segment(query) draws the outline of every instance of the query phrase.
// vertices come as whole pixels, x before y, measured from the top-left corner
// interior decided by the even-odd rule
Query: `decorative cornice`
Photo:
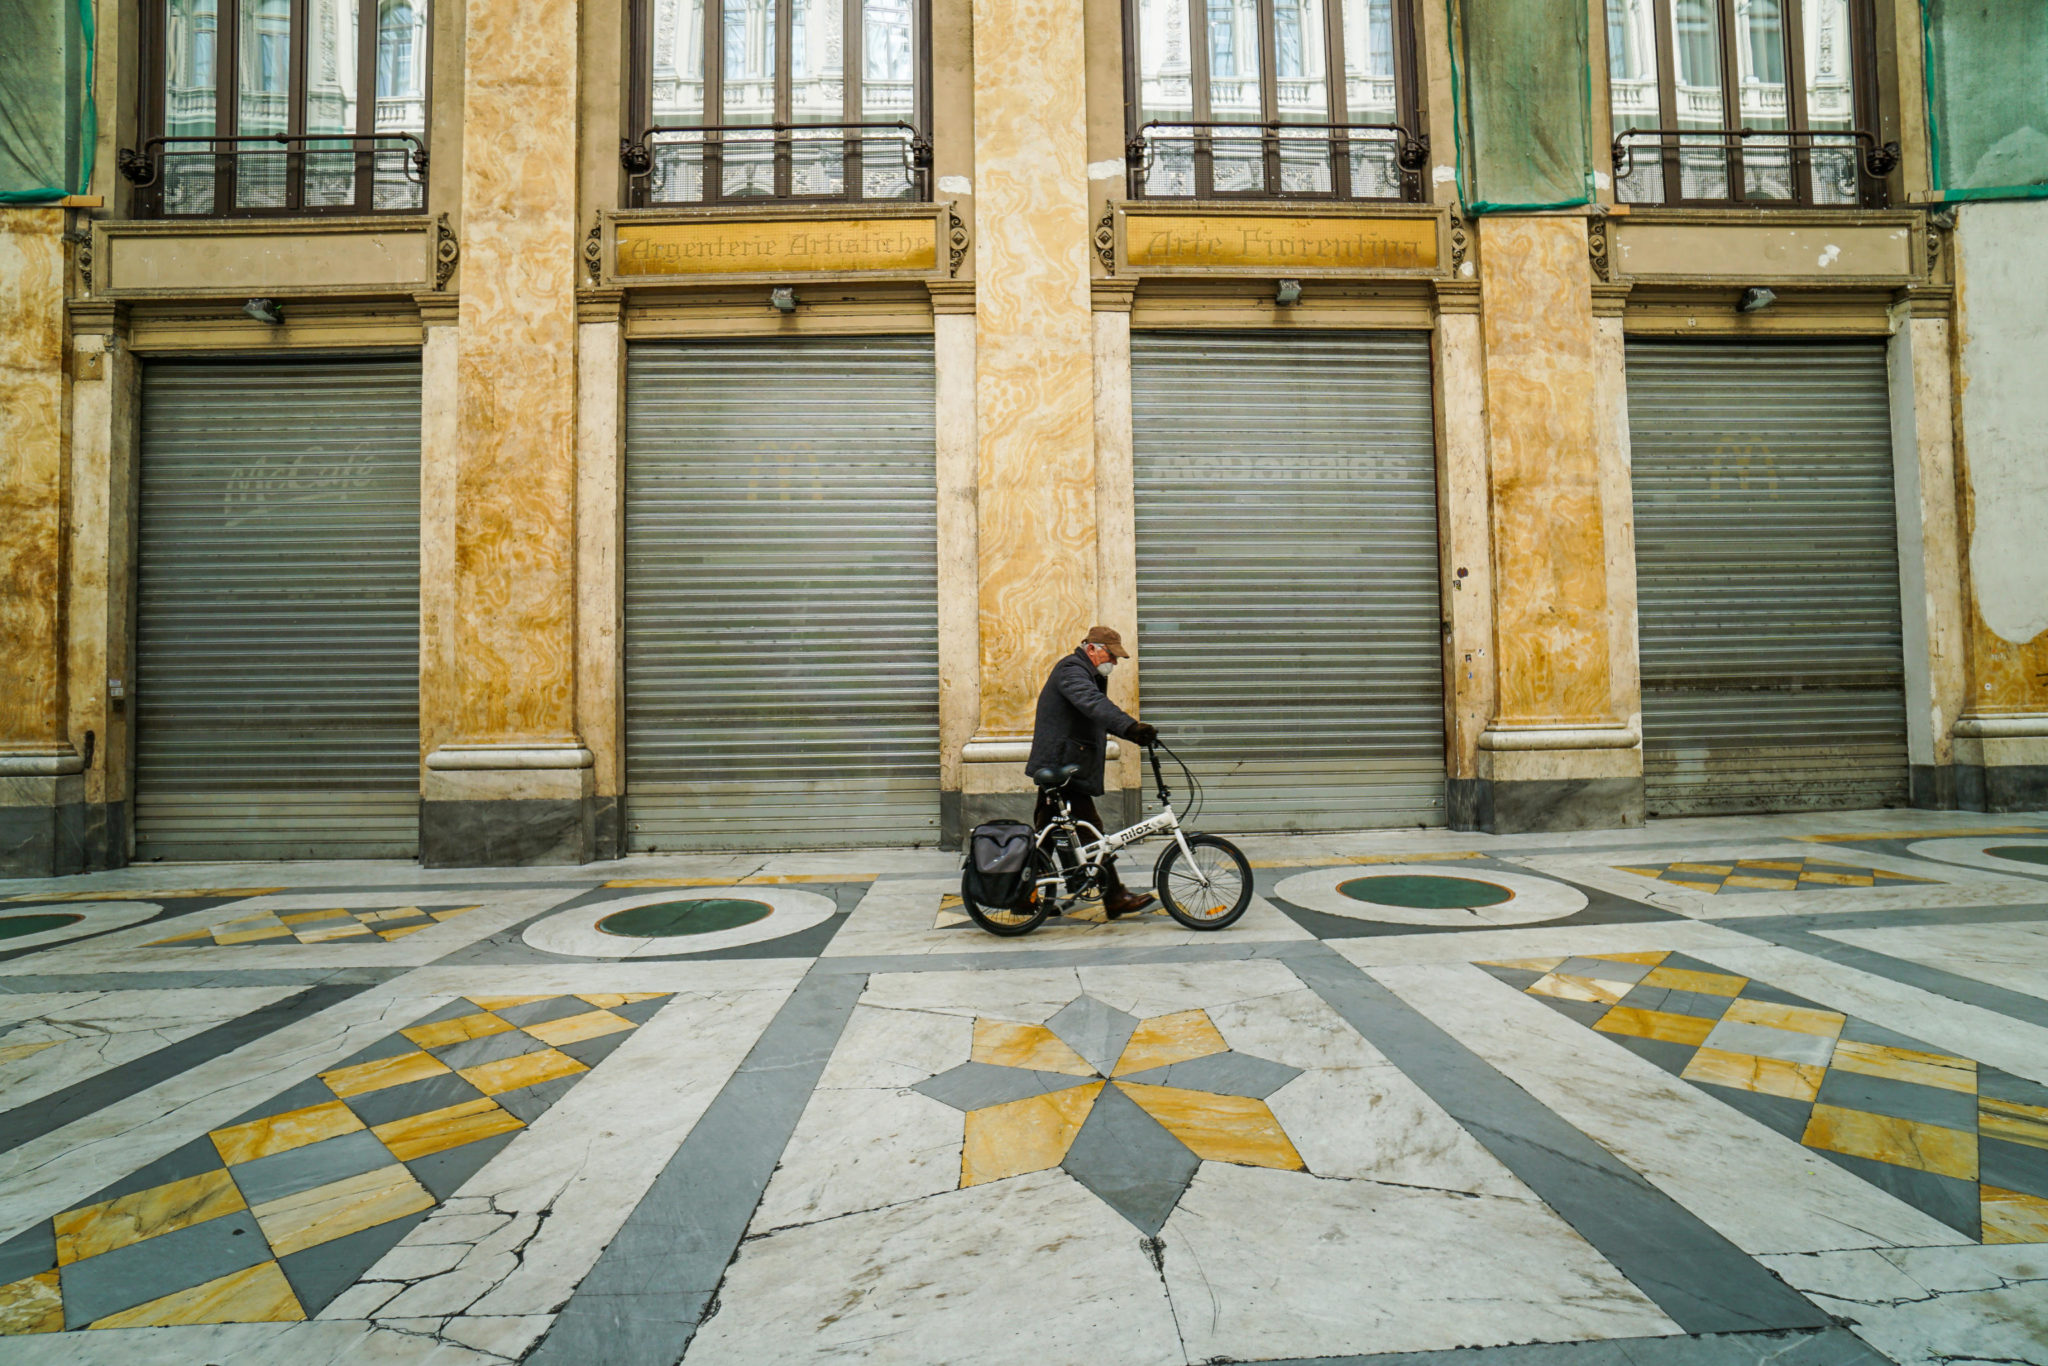
[[[1131,279],[1099,279],[1091,280],[1091,303],[1093,311],[1104,312],[1131,312],[1138,281]]]
[[[931,280],[926,282],[934,314],[973,314],[975,310],[975,285],[973,280]]]

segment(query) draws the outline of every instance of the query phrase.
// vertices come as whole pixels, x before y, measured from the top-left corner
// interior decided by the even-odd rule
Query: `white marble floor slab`
[[[1818,931],[1822,936],[2002,987],[2048,1001],[2048,921],[1968,924],[1958,923],[1902,928]]]
[[[1328,941],[1330,947],[1360,968],[1399,963],[1463,962],[1553,956],[1673,950],[1695,953],[1722,947],[1750,947],[1759,941],[1735,928],[1706,922],[1683,919],[1624,924],[1521,928],[1452,933],[1373,936]]]
[[[1556,1342],[1674,1334],[1680,1329],[1541,1202],[1408,1189],[1210,1163],[1203,1166],[1163,1231],[1163,1268],[1189,1362],[1437,1350],[1518,1342]]]
[[[1851,1175],[1819,1154],[1755,1121],[1470,965],[1375,967],[1371,976],[1746,1252],[1751,1254],[1868,1247],[1931,1245],[1964,1241],[1962,1234]]]
[[[0,997],[0,1110],[15,1108],[296,993],[298,987],[277,987],[42,993]]]
[[[433,1323],[413,1325],[401,1331],[364,1323],[312,1322],[279,1324],[240,1324],[56,1333],[7,1338],[6,1359],[10,1366],[496,1366],[517,1359],[516,1352],[503,1354],[435,1335]]]
[[[951,1366],[1042,1366],[1051,1362],[1113,1362],[1120,1366],[1180,1366],[1186,1362],[1162,1282],[1133,1227],[1061,1171],[1054,1169],[747,1239],[719,1289],[720,1310],[702,1326],[687,1356],[691,1366],[757,1366],[765,1362],[947,1363]]]
[[[2041,1245],[1997,1245],[1833,1253],[1763,1258],[1778,1274],[1900,1366],[1946,1366],[1950,1363],[2025,1363],[2048,1366],[2048,1248]]]

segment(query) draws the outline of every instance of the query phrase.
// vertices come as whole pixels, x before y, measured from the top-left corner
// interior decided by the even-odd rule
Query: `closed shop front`
[[[1904,806],[1908,777],[1899,580],[1885,349],[1882,342],[1718,343],[1630,341],[1627,355],[1637,552],[1646,798],[1652,816]]]
[[[135,835],[138,859],[409,857],[417,852],[419,787],[420,364],[411,356],[360,359],[152,362],[143,370],[135,702]]]
[[[762,849],[935,843],[939,830],[936,513],[933,344],[928,336],[634,344],[628,362],[625,522],[626,830],[630,850]]]
[[[1444,823],[1444,709],[1430,356],[1427,334],[1407,332],[1247,333],[1134,333],[1132,367],[1141,709],[1204,780],[1207,796],[1202,825],[1222,831],[1322,830]]]

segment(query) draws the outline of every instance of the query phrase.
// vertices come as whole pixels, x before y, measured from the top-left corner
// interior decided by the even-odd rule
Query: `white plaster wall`
[[[2042,527],[2048,527],[2048,202],[2018,201],[1967,203],[1960,208],[1957,238],[1961,291],[1960,406],[1963,452],[1974,517],[1969,553],[1972,582],[1982,620],[1999,638],[2021,645],[2048,630],[2048,555],[2041,546]]]

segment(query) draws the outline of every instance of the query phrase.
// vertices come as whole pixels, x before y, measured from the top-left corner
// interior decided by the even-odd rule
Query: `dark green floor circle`
[[[614,913],[599,920],[596,927],[601,932],[622,937],[649,938],[674,937],[706,934],[754,923],[771,915],[773,907],[755,900],[708,898],[665,902],[635,907]]]
[[[1343,882],[1337,889],[1341,895],[1360,902],[1409,908],[1446,909],[1496,905],[1512,899],[1515,893],[1497,884],[1460,877],[1402,874],[1359,878]]]
[[[1983,852],[1995,857],[2044,865],[2048,865],[2048,845],[2019,845],[1988,848]]]
[[[81,914],[69,913],[52,913],[35,915],[0,917],[0,939],[28,936],[80,922],[84,918]]]

